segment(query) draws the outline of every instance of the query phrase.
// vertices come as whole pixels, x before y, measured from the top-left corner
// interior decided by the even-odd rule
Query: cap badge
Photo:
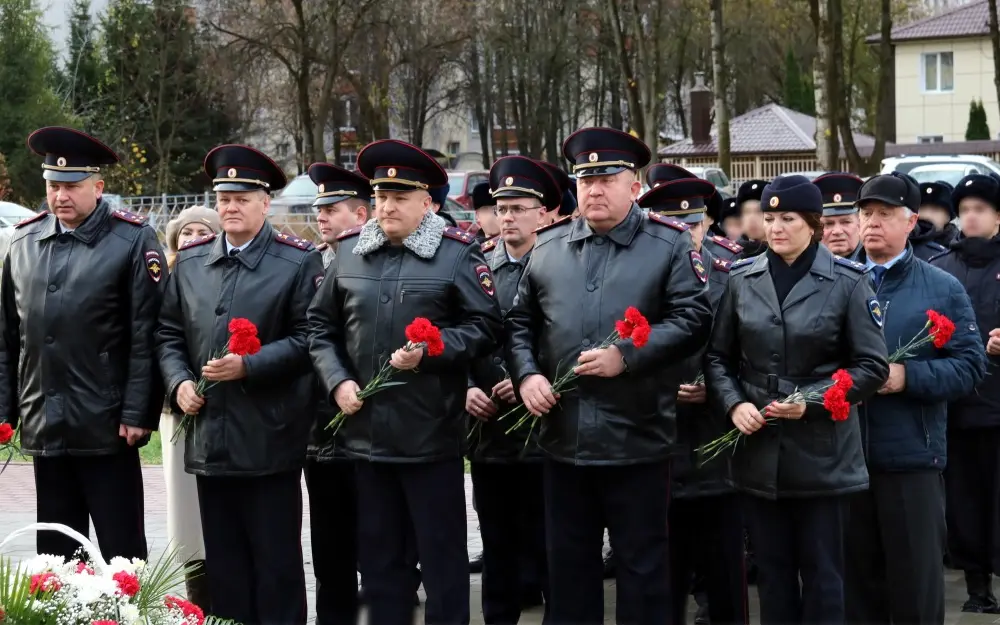
[[[588,158],[591,163],[597,162],[599,157],[597,153],[595,152],[594,152],[590,154]]]
[[[687,200],[683,200],[680,205],[681,209],[688,209],[690,205],[688,201]]]
[[[234,168],[229,168],[227,172],[227,176],[230,178],[235,178],[237,175],[237,170]]]
[[[756,184],[752,184],[751,188],[752,190],[756,190],[758,188],[758,184],[754,183]]]
[[[396,168],[394,168],[390,167],[387,171],[386,173],[387,177],[391,178],[395,178],[397,174],[397,172]]]
[[[512,186],[514,181],[514,179],[512,176],[508,176],[505,180],[505,185],[508,186]]]
[[[769,200],[769,205],[771,208],[775,208],[779,206],[780,201],[778,196],[774,196]]]
[[[931,194],[933,194],[933,189],[929,187],[928,189],[927,187],[926,193],[930,195]]]
[[[324,193],[325,191],[325,186],[324,184],[320,184],[319,186],[318,184],[318,192],[320,193]]]
[[[842,195],[840,194],[835,194],[833,197],[833,201],[838,203],[842,201]]]
[[[973,184],[973,180],[970,180],[965,183],[965,186],[971,186]]]
[[[67,161],[65,157],[59,157],[56,162],[57,162],[57,166],[61,167],[65,167],[67,163]]]

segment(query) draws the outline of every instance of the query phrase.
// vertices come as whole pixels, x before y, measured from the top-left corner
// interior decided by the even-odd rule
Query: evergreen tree
[[[810,115],[815,115],[815,96],[812,81],[811,72],[803,72],[801,67],[792,49],[788,49],[785,62],[784,93],[784,106],[798,112]]]
[[[981,101],[973,100],[970,104],[969,119],[965,136],[966,141],[979,140],[990,140],[990,135],[985,108]]]

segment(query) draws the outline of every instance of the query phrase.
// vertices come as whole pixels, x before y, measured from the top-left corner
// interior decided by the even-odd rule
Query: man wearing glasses
[[[473,363],[466,400],[466,409],[479,423],[472,433],[469,455],[475,500],[483,543],[483,574],[482,609],[486,623],[516,623],[520,617],[525,590],[547,595],[543,561],[538,575],[526,575],[521,563],[521,553],[543,554],[545,549],[541,458],[533,435],[526,426],[507,434],[516,419],[500,419],[517,404],[512,382],[503,363],[503,352],[502,348]],[[499,159],[490,171],[490,187],[501,234],[482,246],[495,280],[496,296],[504,316],[513,307],[519,281],[536,239],[536,229],[544,222],[547,211],[558,208],[561,198],[560,188],[542,165],[525,157],[512,156]],[[526,588],[530,581],[541,588]]]

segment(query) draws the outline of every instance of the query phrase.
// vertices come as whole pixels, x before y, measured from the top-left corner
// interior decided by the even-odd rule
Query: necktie
[[[876,265],[871,268],[872,282],[875,290],[878,290],[887,271],[887,267]]]
[[[232,257],[239,255],[240,251],[240,249],[236,248],[229,250],[229,256]]]

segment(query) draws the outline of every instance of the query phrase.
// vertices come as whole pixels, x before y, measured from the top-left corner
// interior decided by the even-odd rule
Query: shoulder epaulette
[[[542,227],[538,228],[534,231],[536,234],[556,228],[558,226],[564,225],[572,222],[572,216],[569,215],[557,220],[552,223]]]
[[[865,272],[866,268],[864,264],[845,258],[837,256],[834,256],[834,261],[835,263],[861,273]]]
[[[202,245],[211,242],[218,236],[214,233],[196,238],[187,242],[179,247],[179,251]]]
[[[481,244],[481,251],[486,252],[490,251],[495,248],[498,242],[499,236],[495,236],[487,240]]]
[[[460,228],[448,226],[444,229],[442,233],[443,236],[468,244],[472,243],[475,239],[474,235]]]
[[[648,214],[650,221],[662,224],[682,232],[688,231],[691,228],[686,224],[674,218],[660,215],[656,212],[650,211]]]
[[[338,241],[360,233],[364,227],[361,225],[340,232],[336,237]]]
[[[302,250],[309,251],[315,249],[315,247],[310,241],[282,232],[275,233],[275,240],[279,242]]]
[[[112,216],[120,220],[130,223],[134,225],[141,226],[145,224],[147,220],[146,218],[134,213],[120,209],[111,211]]]
[[[749,257],[731,263],[729,267],[730,271],[734,270],[751,265],[755,261],[757,257]]]
[[[743,251],[743,247],[737,243],[725,237],[714,235],[710,238],[715,243],[724,247],[734,253],[739,253]]]
[[[49,215],[49,211],[45,210],[40,212],[37,214],[27,218],[15,224],[14,228],[20,228],[22,227],[40,220]]]
[[[726,273],[730,272],[730,270],[734,263],[730,261],[715,257],[713,260],[713,268]]]

